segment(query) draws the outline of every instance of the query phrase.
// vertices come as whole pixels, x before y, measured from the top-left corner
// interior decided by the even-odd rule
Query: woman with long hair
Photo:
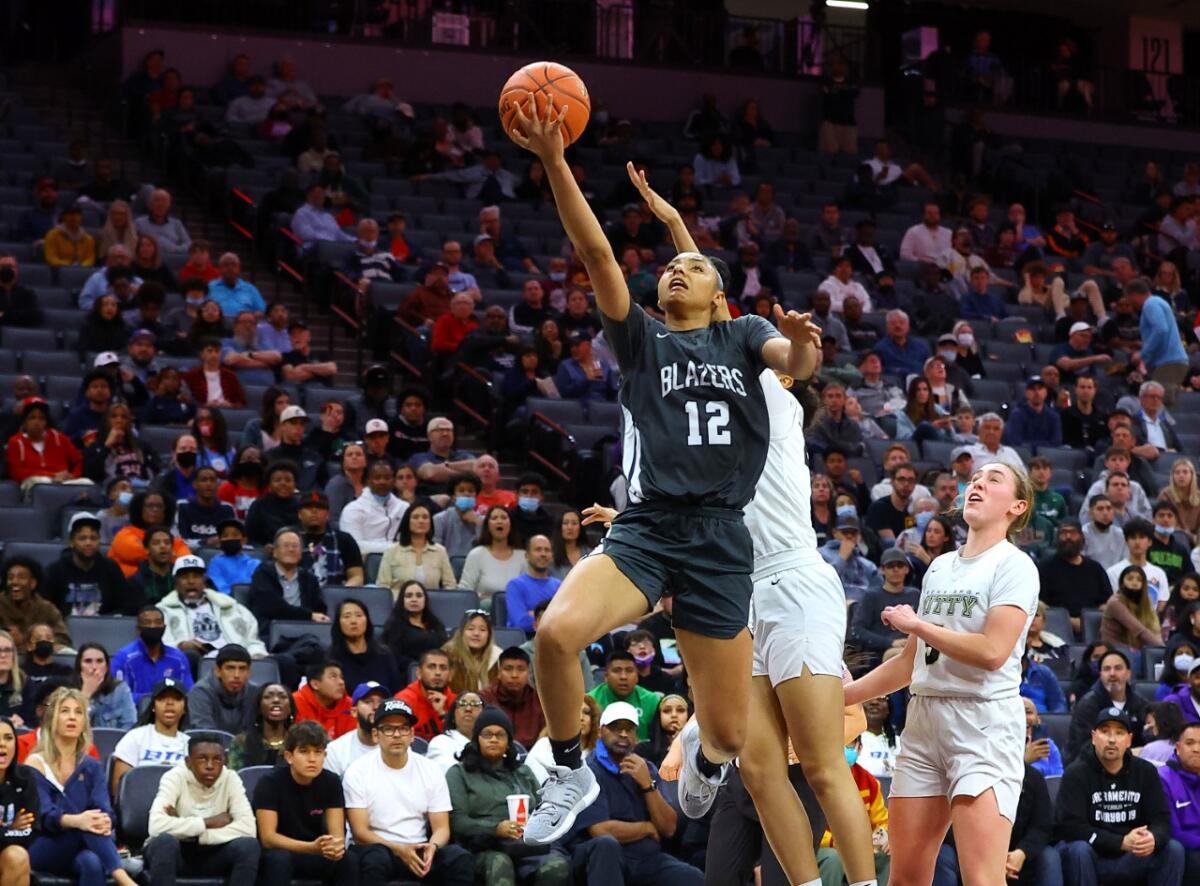
[[[1185,313],[1189,311],[1191,306],[1189,293],[1183,285],[1178,268],[1172,261],[1162,261],[1159,266],[1154,277],[1152,287],[1154,291],[1164,297],[1176,312]]]
[[[417,581],[425,588],[454,588],[457,584],[446,548],[433,540],[433,521],[431,509],[424,504],[414,503],[405,510],[399,524],[395,543],[383,553],[375,583],[392,590],[394,601],[399,595],[401,586],[408,581]]]
[[[568,509],[559,517],[551,540],[554,559],[550,574],[557,579],[563,579],[573,566],[593,550],[586,544],[581,513],[574,509]]]
[[[863,702],[863,710],[866,720],[866,727],[859,736],[862,743],[857,762],[875,777],[891,777],[895,768],[896,758],[899,751],[899,737],[892,722],[892,709],[890,696],[879,696]]]
[[[138,237],[130,205],[125,200],[115,200],[110,203],[104,224],[100,231],[97,243],[97,256],[107,257],[109,249],[115,245],[123,246],[132,258],[137,251]]]
[[[265,454],[279,444],[278,433],[279,415],[291,404],[290,395],[286,389],[272,384],[264,392],[261,399],[259,416],[247,422],[242,432],[239,445],[243,447],[256,446]]]
[[[521,575],[525,566],[524,551],[508,511],[502,506],[497,505],[488,509],[476,543],[467,554],[458,586],[464,589],[475,590],[486,609],[490,606],[491,598],[494,593],[505,590],[509,581]]]
[[[443,646],[447,639],[447,629],[429,606],[427,592],[419,581],[407,581],[400,586],[393,609],[384,628],[383,639],[391,651],[401,672],[407,674],[410,667],[417,662],[425,651]]]
[[[337,520],[345,506],[359,497],[366,486],[366,472],[367,460],[365,447],[362,442],[355,441],[344,444],[340,453],[341,472],[332,477],[326,485],[325,492],[329,502],[330,520]]]
[[[909,636],[902,652],[846,687],[845,704],[855,704],[911,686],[903,746],[898,757],[890,795],[891,882],[903,885],[932,882],[939,848],[948,829],[953,826],[956,844],[972,849],[959,855],[960,874],[966,883],[1003,883],[1011,831],[1023,782],[1025,735],[1024,706],[1019,693],[1024,640],[1036,609],[1039,584],[1036,565],[1011,542],[1032,517],[1034,489],[1021,467],[990,461],[978,467],[965,490],[962,515],[969,529],[964,546],[932,563],[926,575],[918,609],[905,605],[885,608],[883,622]]]
[[[906,545],[904,551],[908,558],[912,572],[910,584],[919,586],[929,565],[939,556],[958,549],[952,521],[944,515],[935,514],[929,518],[921,534],[919,543]]]
[[[1179,513],[1179,528],[1186,532],[1194,545],[1200,538],[1200,487],[1194,462],[1190,457],[1181,457],[1174,460],[1172,464],[1170,482],[1160,491],[1160,497],[1174,503]]]
[[[832,481],[824,474],[811,474],[811,491],[810,512],[813,529],[816,536],[818,547],[822,546],[831,536],[832,529],[836,523],[836,507],[834,503],[834,492]]]
[[[687,722],[693,712],[691,704],[685,696],[677,693],[667,693],[661,700],[649,728],[649,739],[638,744],[635,750],[637,754],[655,765],[660,766],[672,743]]]
[[[29,850],[31,868],[43,872],[75,877],[79,886],[104,886],[110,876],[119,886],[135,886],[135,882],[123,869],[114,838],[114,812],[103,783],[104,775],[101,764],[86,753],[92,742],[85,697],[79,689],[59,688],[49,697],[35,751],[27,758],[26,765],[35,772],[39,799],[38,834]]]
[[[558,321],[552,317],[547,317],[539,325],[534,334],[534,346],[538,356],[538,368],[547,374],[553,376],[564,356],[569,357]]]
[[[1046,604],[1039,600],[1037,609],[1027,634],[1026,643],[1026,655],[1032,661],[1038,663],[1044,663],[1051,660],[1057,660],[1067,655],[1069,650],[1066,640],[1050,632],[1045,630],[1045,615],[1047,608]]]
[[[183,727],[187,713],[187,695],[182,683],[168,679],[158,683],[136,727],[127,732],[118,742],[112,753],[110,784],[111,797],[117,798],[121,779],[132,768],[142,765],[182,765],[187,756],[188,736]]]
[[[200,304],[187,336],[193,352],[198,356],[201,349],[201,343],[208,339],[223,339],[228,337],[229,333],[222,310],[218,302],[207,299]]]
[[[941,441],[949,439],[952,418],[948,415],[944,414],[934,399],[929,381],[923,376],[916,376],[908,382],[905,407],[897,416],[896,439],[920,442],[927,440]]]
[[[131,267],[135,275],[145,282],[155,282],[161,285],[166,291],[178,291],[178,282],[173,272],[163,262],[157,238],[147,234],[142,234],[138,238]]]
[[[738,187],[742,181],[737,159],[733,154],[727,141],[721,136],[715,135],[702,145],[701,150],[693,157],[694,179],[697,186],[717,185],[723,187]]]
[[[269,683],[262,686],[258,693],[255,706],[256,714],[252,724],[241,734],[235,737],[229,749],[228,766],[235,771],[252,766],[274,766],[282,762],[284,743],[287,731],[295,721],[295,708],[291,693],[280,683]]]
[[[27,689],[25,675],[21,668],[14,636],[8,630],[0,630],[0,716],[8,717],[19,727],[25,725],[19,713],[23,708]]]
[[[743,170],[749,173],[758,172],[757,148],[772,146],[774,139],[773,129],[763,116],[758,102],[751,98],[744,101],[731,127],[731,139],[735,146]]]
[[[1200,574],[1193,572],[1187,572],[1182,575],[1175,586],[1160,616],[1164,641],[1173,635],[1186,609],[1191,604],[1200,602]]]
[[[217,499],[233,506],[236,518],[244,521],[250,507],[263,493],[263,475],[262,453],[256,446],[248,446],[239,450],[229,471],[229,478],[223,481],[217,491]]]
[[[960,408],[971,406],[966,394],[957,386],[948,381],[948,365],[946,359],[940,355],[934,355],[927,359],[924,365],[924,377],[930,384],[932,399],[943,414],[951,416],[957,413]]]
[[[346,598],[339,603],[332,620],[329,659],[341,666],[345,684],[351,691],[361,683],[376,681],[388,687],[403,687],[406,683],[393,655],[386,645],[375,639],[374,630],[367,607],[358,599]]]
[[[1162,646],[1161,626],[1149,590],[1145,571],[1139,566],[1130,565],[1123,569],[1118,578],[1116,590],[1103,607],[1100,636],[1110,647],[1115,646],[1138,651],[1148,646]]]
[[[1176,754],[1176,743],[1186,723],[1182,711],[1178,705],[1171,701],[1160,701],[1147,705],[1143,722],[1143,735],[1148,741],[1142,747],[1133,749],[1135,755],[1158,766],[1166,765]]]
[[[1200,654],[1200,644],[1195,644],[1185,638],[1175,637],[1167,643],[1155,695],[1156,700],[1160,701],[1174,693],[1188,682],[1188,672],[1196,659]]]
[[[564,855],[552,852],[545,846],[540,853],[520,843],[525,823],[510,816],[508,796],[527,795],[529,802],[526,813],[536,805],[540,796],[540,784],[532,770],[518,760],[511,721],[499,707],[487,707],[476,720],[469,743],[460,751],[459,763],[446,773],[451,804],[450,823],[454,840],[475,855],[476,879],[487,886],[518,883],[535,883],[539,886],[565,886],[570,880],[570,864]]]
[[[501,649],[494,643],[492,623],[487,613],[482,610],[467,610],[463,616],[458,627],[442,648],[449,655],[451,670],[449,686],[457,694],[467,691],[481,692],[494,681]]]
[[[471,740],[476,722],[485,707],[482,697],[478,692],[467,691],[457,697],[450,711],[446,713],[444,731],[430,740],[425,754],[426,758],[438,762],[446,772],[457,764],[460,753]]]
[[[979,351],[978,343],[974,335],[973,328],[968,320],[959,320],[952,328],[952,333],[955,337],[958,354],[955,360],[955,364],[962,369],[971,377],[986,377],[985,367]]]
[[[190,431],[197,442],[198,456],[197,467],[205,466],[213,468],[223,481],[228,477],[236,456],[236,450],[230,445],[227,422],[222,411],[218,408],[201,405],[197,407],[195,416],[191,424]]]
[[[31,882],[29,849],[35,839],[40,807],[36,778],[33,770],[18,762],[18,746],[16,728],[11,720],[0,716],[0,808],[6,811],[4,826],[0,831],[0,886],[27,886]]]
[[[116,478],[123,478],[138,486],[146,486],[158,471],[158,460],[152,448],[137,437],[133,413],[125,402],[119,401],[109,405],[94,441],[83,450],[83,475],[100,486]]]
[[[580,714],[580,745],[582,754],[585,759],[593,752],[599,739],[599,725],[601,710],[599,703],[590,695],[584,695]],[[525,762],[537,776],[539,783],[544,783],[549,776],[549,769],[555,765],[548,731],[544,729],[541,736],[529,751]]]
[[[545,173],[545,169],[540,160],[534,159],[530,161],[523,179],[514,192],[518,200],[525,202],[536,208],[548,203],[553,204],[553,193]]]
[[[111,672],[108,652],[102,644],[87,641],[79,646],[75,660],[72,683],[75,688],[81,689],[88,703],[89,721],[93,728],[131,729],[137,721],[137,713],[130,688],[123,680],[114,677]]]
[[[168,494],[152,490],[145,490],[135,494],[130,504],[130,523],[115,534],[108,556],[120,566],[127,579],[137,572],[140,564],[149,557],[144,542],[146,530],[152,526],[174,526],[176,509],[174,499]],[[175,537],[173,543],[173,554],[175,558],[188,555],[191,551],[182,539]]]
[[[121,306],[117,297],[109,292],[97,298],[85,316],[80,327],[77,349],[81,355],[106,351],[122,352],[129,341],[131,330],[121,317]]]

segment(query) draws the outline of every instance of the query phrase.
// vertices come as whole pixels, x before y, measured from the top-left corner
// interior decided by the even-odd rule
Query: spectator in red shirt
[[[295,721],[313,720],[323,727],[331,740],[356,729],[357,723],[350,698],[346,693],[341,668],[338,664],[330,662],[319,662],[309,668],[307,674],[307,683],[292,694],[296,712]]]
[[[198,239],[192,241],[187,253],[189,259],[177,275],[180,281],[196,278],[203,279],[205,283],[209,283],[220,276],[220,271],[211,260],[211,246],[208,240]]]
[[[451,295],[448,280],[449,269],[443,262],[437,262],[426,271],[424,283],[410,291],[397,310],[397,315],[406,322],[415,326],[431,325],[441,316],[449,311]]]
[[[413,734],[428,741],[444,731],[443,716],[453,706],[456,695],[449,686],[450,660],[446,652],[440,649],[429,649],[421,655],[416,679],[394,696],[408,703],[417,718]]]
[[[246,395],[236,374],[231,370],[221,365],[222,344],[216,337],[201,340],[200,350],[201,364],[182,373],[182,377],[197,404],[213,408],[244,408],[246,404]]]
[[[435,354],[448,355],[456,352],[466,337],[479,326],[473,315],[474,301],[471,295],[466,292],[460,292],[450,299],[450,311],[437,318],[433,326],[431,341],[431,349]]]
[[[45,400],[39,397],[28,397],[21,401],[20,412],[21,430],[10,438],[7,445],[8,477],[27,488],[33,484],[26,481],[62,483],[80,479],[82,469],[82,455],[66,435],[50,426],[49,409]]]

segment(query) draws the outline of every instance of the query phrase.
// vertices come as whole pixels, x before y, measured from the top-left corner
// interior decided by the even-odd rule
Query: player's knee
[[[535,637],[535,659],[539,661],[558,656],[575,656],[583,646],[576,638],[577,632],[572,628],[569,618],[553,617],[548,610],[543,616]]]
[[[753,797],[762,797],[775,787],[791,788],[788,780],[786,759],[774,760],[751,759],[743,755],[739,760],[738,770],[745,786]]]
[[[724,755],[728,758],[738,755],[744,745],[746,732],[744,722],[736,722],[715,723],[711,729],[706,725],[704,729],[704,735],[705,743],[715,751]]]

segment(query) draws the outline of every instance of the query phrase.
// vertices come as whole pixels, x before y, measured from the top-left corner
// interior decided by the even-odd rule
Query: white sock
[[[878,886],[878,882],[877,879],[871,879],[867,880],[859,881],[849,884],[849,886]]]
[[[801,884],[797,884],[797,886],[821,886],[821,881],[818,877],[818,879],[811,880]]]

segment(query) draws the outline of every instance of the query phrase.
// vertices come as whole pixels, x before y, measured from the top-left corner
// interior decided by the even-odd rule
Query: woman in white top
[[[429,742],[425,758],[436,761],[446,772],[458,762],[458,755],[469,742],[476,722],[484,706],[482,698],[477,692],[467,691],[458,696],[453,706],[452,723],[444,732],[432,738]]]
[[[476,591],[485,607],[490,609],[490,601],[493,594],[505,590],[509,581],[521,575],[525,566],[524,550],[517,546],[520,542],[513,537],[512,521],[506,509],[501,506],[494,506],[488,510],[477,544],[469,552],[464,563],[459,588]]]
[[[1020,468],[993,461],[978,468],[964,492],[963,517],[969,529],[966,544],[934,560],[926,573],[918,612],[906,605],[885,608],[883,621],[910,636],[902,652],[846,688],[846,704],[858,703],[911,686],[912,695],[889,798],[892,864],[889,882],[896,886],[927,884],[933,879],[938,851],[948,827],[953,826],[956,844],[972,848],[958,857],[963,883],[1004,885],[1010,865],[1022,866],[1007,853],[1024,774],[1024,709],[1019,693],[1024,640],[1036,609],[1039,581],[1034,562],[1008,540],[1027,526],[1032,514],[1034,491],[1028,477]]]
[[[408,507],[400,521],[396,542],[383,553],[375,584],[391,589],[394,600],[398,599],[403,585],[410,581],[416,581],[426,588],[454,588],[456,583],[446,548],[433,540],[433,521],[431,509],[423,503],[414,503]]]
[[[126,733],[118,742],[112,754],[110,785],[111,796],[116,799],[121,779],[132,768],[142,765],[182,765],[187,756],[189,736],[179,729],[187,710],[186,695],[181,684],[171,679],[165,679],[156,686],[150,704],[143,715],[138,726]]]

